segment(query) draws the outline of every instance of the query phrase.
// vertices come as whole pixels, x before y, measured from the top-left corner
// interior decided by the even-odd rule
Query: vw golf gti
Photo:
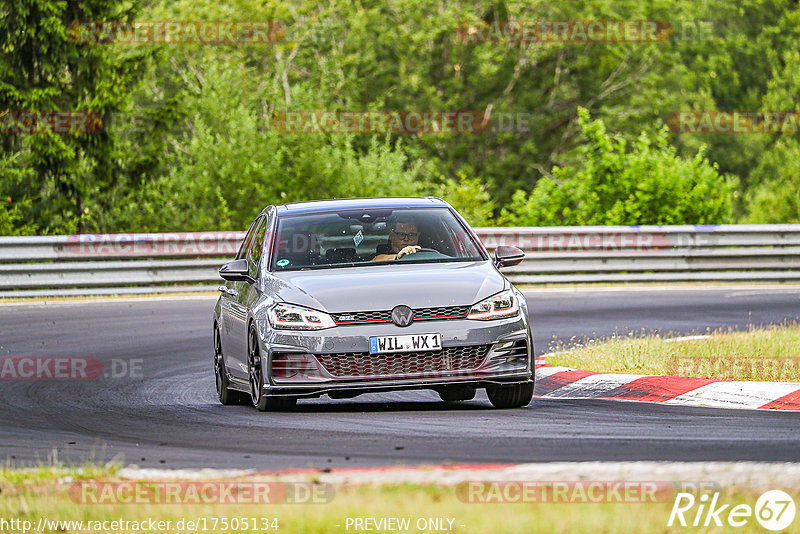
[[[326,394],[332,398],[350,398],[364,393],[431,388],[446,402],[471,400],[479,389],[485,389],[491,405],[502,409],[528,405],[533,395],[532,339],[526,304],[522,294],[498,270],[522,262],[525,253],[514,247],[498,246],[493,259],[467,223],[446,201],[430,197],[326,200],[265,207],[251,225],[235,259],[218,270],[224,280],[213,314],[214,365],[218,397],[222,404],[251,404],[261,411],[291,408],[299,398],[313,398]]]

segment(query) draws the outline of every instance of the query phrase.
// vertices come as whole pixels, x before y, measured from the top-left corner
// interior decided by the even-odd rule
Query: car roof
[[[398,208],[445,207],[449,207],[448,203],[436,197],[390,197],[388,198],[358,198],[311,201],[276,205],[276,212],[278,216],[353,209],[375,209]]]

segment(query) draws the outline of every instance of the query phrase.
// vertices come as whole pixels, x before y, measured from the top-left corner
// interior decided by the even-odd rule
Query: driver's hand
[[[401,249],[397,254],[395,259],[399,259],[404,256],[407,255],[415,253],[422,249],[420,248],[422,247],[415,245],[411,246],[407,246]]]

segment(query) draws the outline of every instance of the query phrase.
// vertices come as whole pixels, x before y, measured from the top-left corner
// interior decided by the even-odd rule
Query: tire
[[[487,394],[490,401],[493,406],[500,409],[517,408],[526,406],[531,402],[534,390],[534,386],[533,382],[528,382],[521,384],[517,384],[509,386],[499,386],[491,388],[487,388]]]
[[[468,386],[453,386],[436,391],[444,402],[452,402],[472,400],[476,394],[476,389]]]
[[[290,409],[296,405],[297,398],[280,398],[270,397],[263,395],[264,377],[264,373],[257,335],[256,327],[252,324],[249,329],[248,338],[248,369],[250,388],[250,403],[258,410],[262,412],[269,411],[277,411]]]
[[[249,404],[250,400],[249,396],[236,390],[230,388],[230,383],[227,376],[227,372],[222,351],[220,336],[216,325],[214,331],[214,363],[216,390],[219,402],[224,405],[236,405]]]

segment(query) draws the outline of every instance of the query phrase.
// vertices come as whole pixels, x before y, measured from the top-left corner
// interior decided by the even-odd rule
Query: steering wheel
[[[447,256],[434,249],[430,248],[422,248],[414,253],[405,255],[399,258],[397,261],[405,261],[409,259],[418,260],[436,259],[442,257],[447,257]]]

